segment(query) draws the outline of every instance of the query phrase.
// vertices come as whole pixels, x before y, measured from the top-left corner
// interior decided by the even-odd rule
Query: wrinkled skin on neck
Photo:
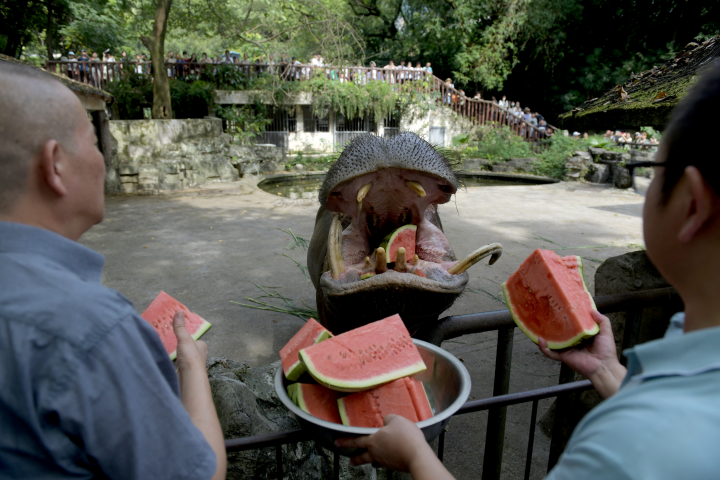
[[[307,258],[309,272],[315,288],[320,322],[335,334],[399,313],[411,333],[427,322],[436,321],[441,313],[451,306],[464,289],[469,279],[464,267],[457,271],[455,254],[444,234],[437,208],[439,204],[448,202],[457,189],[458,182],[447,159],[421,138],[413,134],[404,133],[388,140],[372,135],[357,137],[347,146],[338,160],[329,171],[319,194],[320,204]],[[416,225],[415,257],[387,264],[385,251],[377,250],[385,236],[404,225]],[[499,255],[497,248],[491,252],[495,260]]]

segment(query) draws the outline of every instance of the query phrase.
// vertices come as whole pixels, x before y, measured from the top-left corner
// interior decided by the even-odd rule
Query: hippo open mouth
[[[443,232],[436,205],[448,202],[457,189],[458,182],[448,160],[423,139],[412,133],[404,133],[387,140],[371,135],[356,138],[347,146],[338,160],[329,170],[319,194],[321,205],[308,256],[308,265],[318,293],[318,305],[321,318],[328,315],[350,317],[349,328],[335,326],[331,331],[344,330],[399,312],[409,328],[434,318],[450,306],[462,292],[469,279],[466,270],[483,258],[491,255],[490,264],[494,263],[502,254],[502,246],[496,243],[482,247],[458,262],[450,244]],[[404,249],[399,249],[394,263],[387,263],[387,252],[380,245],[386,236],[403,225],[414,225],[416,229],[414,256],[408,258]],[[360,308],[365,319],[351,313]],[[318,262],[318,256],[324,257],[325,262]],[[324,251],[317,250],[321,243]]]

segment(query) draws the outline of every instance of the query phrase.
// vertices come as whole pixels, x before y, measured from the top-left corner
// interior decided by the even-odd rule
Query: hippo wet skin
[[[466,269],[490,254],[490,265],[501,256],[502,246],[496,243],[480,248],[458,263],[444,232],[436,206],[448,202],[457,189],[458,181],[447,158],[422,138],[412,133],[402,133],[387,140],[371,134],[356,137],[343,151],[336,163],[332,165],[319,192],[320,206],[308,252],[307,265],[315,289],[320,322],[335,335],[399,312],[411,334],[428,322],[436,321],[441,313],[448,308],[463,291],[469,279]],[[379,247],[384,237],[402,225],[416,225],[415,257],[406,259],[404,250],[398,251],[395,263],[387,263],[385,250]]]

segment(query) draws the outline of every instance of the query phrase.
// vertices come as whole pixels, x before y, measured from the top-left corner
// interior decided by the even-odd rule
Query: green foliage
[[[126,120],[144,118],[143,109],[151,107],[153,95],[153,86],[149,76],[133,74],[121,80],[108,83],[107,90],[116,98],[112,108],[116,108],[120,118]],[[202,118],[208,115],[209,107],[212,103],[212,97],[213,85],[202,81],[196,81],[191,83],[179,80],[170,80],[170,89],[173,112],[176,118]]]
[[[504,161],[516,157],[526,157],[533,156],[531,145],[519,136],[515,134],[506,125],[499,128],[488,128],[478,134],[479,139],[476,144],[460,152],[463,157],[468,158],[481,158],[491,160]]]
[[[452,138],[452,147],[456,147],[467,144],[469,142],[470,138],[470,134],[464,133],[466,134],[461,134],[457,135]]]
[[[590,143],[585,140],[559,135],[555,135],[549,139],[549,146],[539,154],[535,169],[535,174],[561,179],[563,179],[566,160],[572,156],[574,151],[587,149]]]
[[[248,145],[273,121],[267,118],[267,110],[265,105],[259,105],[255,107],[248,105],[239,106],[233,105],[225,107],[216,104],[215,109],[216,114],[227,122],[227,127],[226,132],[230,138],[231,143],[237,139],[241,145]]]
[[[288,160],[285,164],[286,170],[292,170],[295,164],[303,164],[304,170],[311,171],[325,171],[329,169],[332,164],[336,161],[340,153],[338,152],[329,155],[315,156],[305,156],[302,152],[298,152],[298,154],[293,158],[288,157]]]
[[[653,127],[649,126],[642,126],[639,131],[646,132],[648,136],[648,139],[653,138],[657,139],[658,141],[661,140],[662,136],[661,132],[657,131]]]

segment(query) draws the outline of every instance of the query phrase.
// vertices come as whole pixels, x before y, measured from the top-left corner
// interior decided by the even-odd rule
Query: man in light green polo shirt
[[[696,140],[714,138],[720,106],[720,62],[715,61],[674,112],[659,149],[654,178],[647,193],[643,215],[645,240],[649,257],[667,281],[677,289],[685,304],[685,312],[674,316],[664,338],[637,346],[625,352],[629,362],[627,371],[618,361],[609,320],[595,311],[594,317],[600,325],[600,332],[589,345],[557,352],[548,350],[544,341],[540,338],[540,348],[548,357],[562,361],[591,380],[597,390],[606,400],[590,412],[576,428],[563,454],[547,478],[554,480],[691,479],[720,479],[720,286],[720,155],[713,142]],[[370,463],[410,472],[415,480],[453,478],[437,459],[416,426],[403,418],[392,415],[385,418],[386,426],[374,435],[339,441],[343,447],[367,448],[367,452],[352,460],[355,464]]]

